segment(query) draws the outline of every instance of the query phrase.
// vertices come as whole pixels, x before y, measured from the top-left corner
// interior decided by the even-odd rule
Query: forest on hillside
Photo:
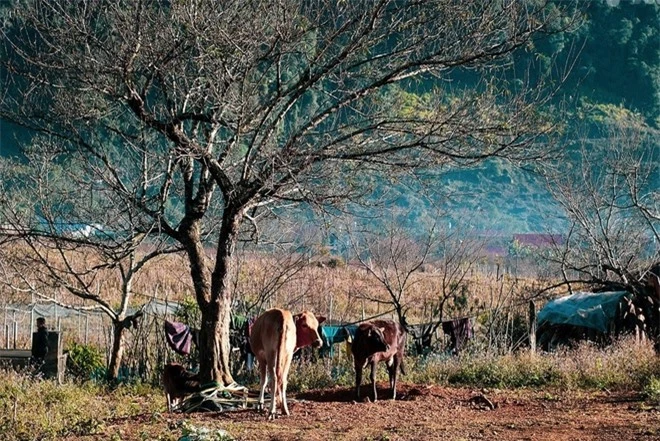
[[[572,7],[573,15],[582,15],[583,21],[567,30],[539,37],[511,55],[517,70],[539,76],[547,75],[557,82],[564,81],[560,92],[550,104],[551,108],[560,105],[567,109],[564,131],[565,144],[569,144],[583,137],[601,138],[609,122],[632,115],[654,129],[659,129],[660,120],[660,6],[654,1],[624,1],[619,2],[605,1],[578,2]],[[388,189],[386,204],[400,212],[412,222],[442,216],[455,224],[474,211],[482,214],[476,219],[472,219],[472,229],[503,234],[556,231],[567,228],[563,216],[551,218],[545,215],[545,211],[559,211],[538,173],[530,172],[531,166],[521,169],[508,162],[495,160],[474,166],[448,167],[430,179],[431,184],[422,189],[415,183],[400,184]],[[0,119],[0,156],[9,157],[19,155],[30,144],[33,133],[5,119]],[[0,19],[7,19],[18,1],[3,0],[0,4]],[[469,71],[459,71],[453,74],[453,84],[470,84],[473,78]],[[513,92],[521,88],[524,77],[513,75],[507,87]],[[418,88],[421,98],[428,87],[425,79]],[[409,96],[402,106],[414,107],[414,99]],[[560,29],[561,23],[554,23]]]

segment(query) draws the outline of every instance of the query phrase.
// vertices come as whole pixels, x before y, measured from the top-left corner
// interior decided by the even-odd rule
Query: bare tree
[[[554,129],[538,111],[538,106],[547,102],[547,88],[531,86],[514,94],[500,93],[499,73],[509,64],[511,54],[562,21],[562,10],[543,1],[452,2],[442,1],[316,1],[281,0],[273,2],[234,0],[215,2],[195,0],[185,2],[84,0],[18,1],[2,27],[4,83],[0,117],[52,137],[63,158],[75,155],[119,202],[139,211],[142,219],[157,232],[180,244],[188,257],[196,298],[201,310],[200,369],[202,381],[232,382],[229,366],[229,329],[235,249],[238,238],[281,203],[306,202],[321,206],[340,201],[363,189],[363,177],[368,172],[431,166],[449,161],[476,161],[493,156],[522,160],[545,156],[548,148],[540,142]],[[447,80],[459,69],[472,72],[469,85],[449,87]],[[207,256],[205,247],[213,241],[214,257]]]
[[[260,243],[256,244],[250,241],[241,243],[236,261],[237,276],[234,280],[233,294],[237,304],[234,308],[244,314],[257,314],[261,312],[271,303],[282,304],[278,299],[291,283],[301,280],[304,270],[317,263],[313,257],[318,241],[317,234],[306,232],[294,226],[283,228],[281,222],[277,224],[277,228],[269,221],[270,231],[260,236]],[[289,299],[288,302],[297,303],[296,299]]]
[[[436,224],[433,224],[422,239],[415,239],[407,232],[401,217],[392,216],[382,229],[375,231],[367,229],[359,232],[351,232],[351,243],[355,256],[361,267],[365,269],[386,291],[387,295],[383,297],[365,294],[361,295],[366,300],[391,306],[396,313],[399,321],[407,332],[410,328],[406,317],[409,309],[412,305],[410,301],[410,295],[413,288],[419,283],[419,279],[416,275],[420,269],[431,257],[437,246]]]
[[[447,313],[468,314],[477,305],[469,305],[472,300],[472,277],[475,266],[482,257],[482,251],[484,247],[484,239],[477,236],[467,229],[459,228],[442,232],[438,235],[433,268],[427,275],[432,292],[426,296],[421,317],[423,322],[415,336],[419,343],[419,349],[427,348],[431,346],[433,336],[447,318]]]
[[[657,274],[653,270],[660,261],[660,167],[657,130],[645,126],[633,115],[625,115],[604,125],[602,138],[583,140],[573,153],[575,166],[565,162],[548,176],[549,187],[553,195],[565,210],[569,226],[566,243],[557,246],[554,254],[549,258],[562,276],[559,286],[568,286],[569,290],[575,285],[627,290],[649,300],[639,304],[651,326],[650,332],[657,334],[660,327],[659,319],[660,293],[647,294]]]

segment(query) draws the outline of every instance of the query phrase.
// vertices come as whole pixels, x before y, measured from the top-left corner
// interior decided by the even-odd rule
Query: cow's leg
[[[390,383],[390,387],[392,391],[392,400],[396,399],[396,394],[397,374],[399,367],[400,362],[399,358],[395,355],[391,363],[388,363],[388,371]]]
[[[276,408],[278,393],[278,380],[276,367],[274,364],[268,367],[268,374],[270,378],[271,402],[270,406],[270,410],[268,419],[274,419],[276,416]]]
[[[360,388],[362,380],[362,374],[364,366],[364,363],[356,358],[355,357],[354,362],[356,378],[356,384],[355,395],[357,400],[361,399],[360,398]]]
[[[291,364],[291,358],[288,358],[283,370],[282,374],[282,378],[280,379],[281,391],[281,399],[283,412],[288,416],[290,415],[288,408],[286,397],[286,393],[288,381],[288,376]]]
[[[167,403],[168,412],[172,413],[172,404],[171,397],[169,393],[166,393],[166,397]]]
[[[377,362],[372,360],[371,365],[371,379],[373,391],[374,398],[374,402],[378,401],[377,400],[376,379],[376,370]]]
[[[267,365],[265,360],[259,360],[260,382],[260,393],[259,397],[258,406],[257,405],[258,410],[264,410],[264,403],[265,391],[268,378],[267,369]]]

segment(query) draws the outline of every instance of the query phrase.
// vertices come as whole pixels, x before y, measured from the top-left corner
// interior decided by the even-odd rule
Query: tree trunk
[[[219,236],[215,265],[209,286],[208,279],[199,280],[200,274],[207,274],[201,265],[191,264],[191,270],[194,282],[196,278],[200,283],[195,283],[198,303],[200,307],[202,320],[200,332],[200,379],[202,383],[215,382],[225,385],[233,383],[230,367],[230,337],[231,293],[231,280],[234,263],[234,253],[237,240],[240,217],[239,211],[226,208]],[[204,252],[199,250],[192,254],[200,255]],[[201,242],[197,242],[197,246],[201,247]]]
[[[126,327],[123,320],[113,320],[112,324],[113,326],[113,337],[112,350],[106,378],[110,382],[116,382],[118,379],[120,367],[123,359],[125,345],[124,342]]]
[[[201,325],[199,341],[200,365],[200,378],[202,383],[215,382],[224,385],[232,384],[233,380],[230,369],[229,357],[230,351],[229,337],[230,327],[230,296],[225,296],[226,302],[219,298],[219,301],[210,303],[207,307],[201,309]]]

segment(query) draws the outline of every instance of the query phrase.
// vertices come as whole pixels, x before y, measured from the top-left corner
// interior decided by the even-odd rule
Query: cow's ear
[[[317,316],[317,320],[319,324],[320,324],[326,321],[326,317],[324,316]]]

